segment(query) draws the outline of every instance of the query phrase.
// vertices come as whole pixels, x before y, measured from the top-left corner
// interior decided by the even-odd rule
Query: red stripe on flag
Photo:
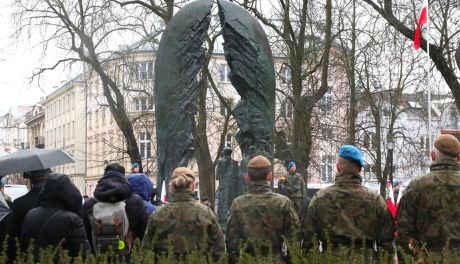
[[[422,25],[426,24],[427,22],[427,6],[424,6],[421,11],[421,12],[418,23],[415,33],[414,40],[414,47],[417,51],[420,47],[421,29]]]

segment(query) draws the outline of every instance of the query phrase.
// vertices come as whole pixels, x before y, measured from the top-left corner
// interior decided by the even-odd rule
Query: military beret
[[[294,161],[290,161],[292,162],[289,162],[287,166],[288,166],[288,170],[289,169],[294,166],[296,166],[296,163]]]
[[[448,134],[441,134],[436,138],[434,142],[434,146],[440,151],[443,153],[453,157],[457,157],[460,153],[460,143],[457,138],[452,135]]]
[[[258,155],[250,160],[248,164],[248,168],[261,169],[267,168],[271,167],[271,164],[269,160],[265,157],[261,155]]]
[[[176,178],[179,177],[189,177],[194,179],[195,181],[195,177],[193,171],[185,167],[177,167],[173,172],[171,178],[171,180]]]
[[[343,158],[349,161],[355,162],[356,163],[362,167],[364,167],[364,160],[362,155],[360,151],[355,147],[351,145],[343,145],[339,150],[338,156]]]

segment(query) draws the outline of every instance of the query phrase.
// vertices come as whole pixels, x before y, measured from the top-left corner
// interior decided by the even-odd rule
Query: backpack
[[[111,247],[114,251],[124,255],[129,252],[129,247],[127,247],[127,240],[129,224],[128,218],[125,209],[126,205],[124,201],[114,203],[102,202],[97,202],[94,206],[92,212],[89,216],[89,218],[92,230],[92,241],[95,252],[107,252]]]

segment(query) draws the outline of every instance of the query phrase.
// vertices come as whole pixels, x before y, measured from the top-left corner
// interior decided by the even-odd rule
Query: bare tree
[[[372,44],[360,48],[361,54],[357,62],[357,84],[359,88],[357,105],[360,110],[359,117],[355,123],[360,137],[358,141],[369,158],[369,165],[365,167],[365,175],[372,171],[380,186],[380,194],[385,197],[386,189],[386,183],[392,170],[392,156],[388,154],[387,145],[387,137],[401,143],[397,144],[402,154],[410,148],[403,150],[403,146],[413,146],[417,144],[418,138],[411,135],[412,131],[401,122],[409,112],[413,110],[405,97],[411,89],[415,91],[421,81],[413,74],[416,70],[416,66],[420,56],[404,56],[408,49],[406,42],[393,37],[392,29],[386,30],[376,25],[374,29],[361,36],[365,39],[371,39]],[[380,37],[379,41],[373,41],[378,33]],[[414,158],[418,159],[424,156],[419,153]],[[410,164],[417,163],[411,159]],[[387,47],[382,50],[381,45]]]
[[[54,69],[61,64],[72,64],[76,62],[82,62],[99,76],[107,104],[114,118],[126,141],[126,152],[132,162],[140,162],[141,159],[133,127],[126,109],[126,104],[121,87],[113,77],[110,72],[112,61],[118,59],[117,53],[112,51],[114,43],[119,35],[127,32],[132,36],[140,36],[146,28],[143,17],[136,13],[124,12],[111,2],[103,2],[92,0],[85,0],[63,1],[59,0],[31,1],[15,0],[14,4],[18,11],[15,15],[17,34],[41,32],[43,49],[45,54],[50,45],[55,45],[64,50],[68,51],[68,56],[59,60],[52,66],[39,69],[33,76],[39,75],[45,71]]]
[[[310,163],[310,156],[312,149],[312,135],[313,131],[312,116],[316,105],[328,90],[328,79],[329,61],[332,39],[332,1],[328,0],[324,4],[314,1],[268,1],[273,8],[274,14],[267,14],[257,6],[257,1],[245,0],[247,1],[235,1],[256,16],[266,27],[274,49],[286,59],[285,67],[290,70],[290,83],[287,90],[277,89],[292,105],[293,111],[293,121],[288,133],[277,133],[277,137],[293,133],[289,140],[276,138],[276,142],[290,141],[295,143],[289,146],[284,144],[292,155],[292,159],[298,162],[298,168],[304,172],[304,178]],[[317,35],[318,30],[324,32],[322,37]],[[284,152],[279,150],[274,154]],[[320,77],[316,73],[320,70]],[[282,159],[284,157],[275,157]]]
[[[429,56],[432,62],[444,79],[452,94],[455,99],[457,108],[460,110],[460,82],[457,74],[460,67],[460,58],[459,23],[458,19],[460,12],[459,6],[456,1],[447,0],[443,1],[430,1],[430,16],[432,26],[435,30],[431,37],[430,48],[430,52]],[[417,24],[420,6],[414,5],[412,1],[404,0],[397,1],[391,0],[376,1],[372,0],[363,0],[371,7],[395,29],[408,39],[413,40],[415,32],[407,23]],[[425,37],[421,37],[421,48],[427,53],[427,42]],[[453,62],[453,57],[455,57],[457,64],[457,69]]]

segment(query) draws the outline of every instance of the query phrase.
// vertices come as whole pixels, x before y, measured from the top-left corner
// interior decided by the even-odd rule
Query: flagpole
[[[432,147],[432,112],[431,114],[432,107],[431,96],[430,75],[430,27],[429,6],[429,1],[427,1],[426,13],[427,19],[427,35],[426,39],[427,43],[427,51],[428,61],[427,66],[428,64],[427,77],[426,83],[428,94],[428,131],[429,137],[428,135],[429,141],[429,155],[431,155]]]

